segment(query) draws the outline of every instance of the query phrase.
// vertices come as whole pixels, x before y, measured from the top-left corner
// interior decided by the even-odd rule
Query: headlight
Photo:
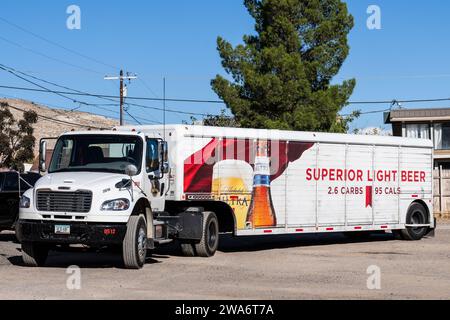
[[[117,200],[112,200],[104,202],[101,207],[101,210],[104,211],[124,211],[129,209],[130,205],[130,204],[129,200],[125,199],[115,199]]]
[[[30,206],[31,202],[29,198],[25,196],[23,196],[20,198],[20,202],[19,204],[20,208],[30,208]]]

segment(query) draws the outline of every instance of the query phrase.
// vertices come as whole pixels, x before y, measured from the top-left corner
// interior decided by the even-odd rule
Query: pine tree
[[[255,35],[244,35],[244,44],[235,47],[220,37],[216,40],[224,69],[232,78],[232,82],[219,75],[212,82],[212,88],[231,110],[237,122],[243,127],[331,132],[347,132],[349,123],[359,114],[355,113],[347,118],[339,116],[339,112],[346,106],[356,84],[354,79],[344,81],[340,84],[331,84],[332,79],[336,76],[349,53],[347,37],[353,26],[353,18],[348,12],[346,4],[339,0],[245,0],[244,4],[255,21]]]

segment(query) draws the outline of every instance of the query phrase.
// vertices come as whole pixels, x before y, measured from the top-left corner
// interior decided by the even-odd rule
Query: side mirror
[[[125,174],[129,176],[130,177],[132,177],[136,175],[138,170],[136,166],[131,164],[127,166],[125,170]]]
[[[160,141],[159,144],[159,149],[161,157],[161,162],[168,162],[168,145],[167,141]]]
[[[39,155],[39,169],[41,172],[45,172],[47,171],[46,164],[47,144],[47,141],[42,141],[40,142]]]
[[[163,174],[168,174],[170,170],[169,162],[168,149],[168,145],[167,141],[160,141],[159,146],[160,153],[161,157],[160,166],[160,172]]]
[[[168,174],[170,171],[170,167],[168,162],[163,162],[162,165],[162,170],[161,170],[164,174]]]

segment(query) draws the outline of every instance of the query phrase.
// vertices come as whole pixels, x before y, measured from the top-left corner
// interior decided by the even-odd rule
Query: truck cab
[[[34,188],[24,192],[20,202],[20,217],[16,229],[17,235],[22,244],[23,260],[27,266],[40,266],[45,263],[49,250],[58,245],[82,244],[100,248],[110,246],[122,247],[124,267],[138,269],[144,265],[147,251],[176,238],[188,241],[200,241],[202,237],[204,214],[200,208],[189,208],[174,215],[165,212],[166,195],[170,192],[171,167],[169,161],[168,143],[156,132],[139,132],[135,130],[111,131],[68,132],[57,139],[50,165],[46,168],[46,141],[42,141],[40,147],[40,166],[47,174],[37,182]],[[214,244],[210,249],[210,254],[214,254],[218,244]]]

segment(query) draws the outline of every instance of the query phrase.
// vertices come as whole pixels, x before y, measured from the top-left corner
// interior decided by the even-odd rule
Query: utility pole
[[[130,81],[138,78],[136,77],[138,76],[131,76],[127,71],[127,75],[125,77],[123,70],[120,70],[120,74],[119,77],[113,76],[106,76],[105,75],[104,80],[119,80],[120,82],[120,126],[124,126],[124,115],[123,117],[124,109],[124,99],[126,95],[125,91],[124,80],[128,80]]]

